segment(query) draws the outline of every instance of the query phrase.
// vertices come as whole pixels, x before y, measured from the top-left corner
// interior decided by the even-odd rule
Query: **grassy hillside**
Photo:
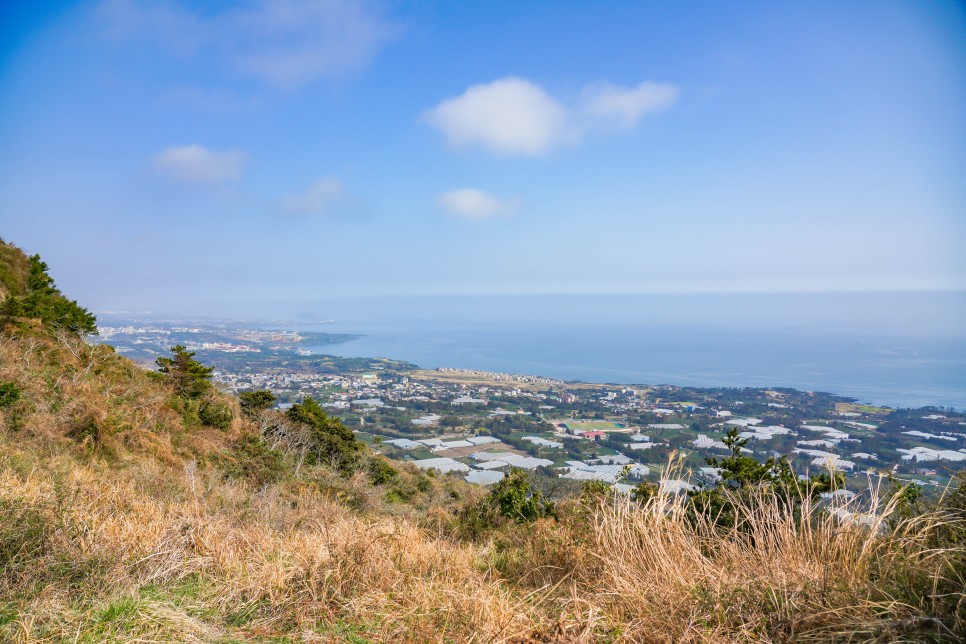
[[[384,460],[351,442],[332,419],[256,409],[207,386],[190,387],[171,373],[150,372],[58,325],[9,315],[0,331],[0,641],[43,642],[161,641],[229,642],[361,641],[484,641],[488,642],[950,640],[965,633],[966,601],[962,600],[964,492],[951,493],[940,507],[923,511],[901,494],[883,497],[871,525],[841,521],[806,499],[790,500],[756,487],[726,493],[735,521],[725,524],[681,498],[657,494],[639,502],[616,499],[590,485],[581,497],[544,505],[524,487],[502,486],[491,492]],[[2,245],[0,282],[15,290],[26,258]]]

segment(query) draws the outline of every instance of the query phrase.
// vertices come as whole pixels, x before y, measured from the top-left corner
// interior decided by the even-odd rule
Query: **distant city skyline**
[[[762,293],[966,290],[966,13],[961,3],[914,1],[682,3],[490,2],[486,3],[265,0],[233,3],[107,0],[60,3],[11,2],[0,8],[0,237],[44,258],[64,292],[93,309],[217,310],[228,302],[390,295],[576,293]]]

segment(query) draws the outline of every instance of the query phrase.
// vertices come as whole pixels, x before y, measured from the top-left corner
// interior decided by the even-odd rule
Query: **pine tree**
[[[213,367],[207,367],[193,358],[196,352],[190,352],[181,344],[171,348],[173,358],[158,357],[156,361],[160,372],[169,375],[179,395],[188,398],[199,398],[210,390]]]

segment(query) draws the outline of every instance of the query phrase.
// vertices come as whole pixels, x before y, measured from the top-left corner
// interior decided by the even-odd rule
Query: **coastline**
[[[662,347],[659,339],[622,349],[619,337],[582,345],[571,342],[540,338],[528,344],[534,333],[473,336],[467,333],[404,330],[384,332],[363,329],[358,332],[359,338],[338,344],[307,348],[316,352],[347,358],[383,358],[406,361],[426,370],[450,368],[549,378],[571,383],[651,386],[666,385],[701,388],[787,388],[828,393],[874,405],[902,408],[934,407],[966,409],[966,342],[958,340],[921,347],[887,338],[863,344],[835,338],[809,336],[800,346],[794,346],[787,336],[770,336],[740,345],[715,338],[686,351],[676,350],[688,341],[684,332]],[[708,344],[727,345],[725,356],[711,353]]]

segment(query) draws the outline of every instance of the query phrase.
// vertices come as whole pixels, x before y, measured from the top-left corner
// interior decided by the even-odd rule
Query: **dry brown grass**
[[[530,587],[554,589],[543,605],[551,606],[572,631],[589,641],[598,638],[637,642],[838,641],[948,641],[965,632],[963,622],[935,620],[923,595],[940,587],[963,589],[962,550],[935,546],[929,539],[939,525],[955,520],[937,511],[902,520],[896,517],[896,499],[884,501],[878,493],[878,482],[870,482],[871,508],[845,502],[839,509],[852,511],[859,520],[843,520],[806,498],[797,506],[768,493],[733,498],[740,517],[741,529],[721,528],[710,515],[694,516],[685,496],[658,495],[642,507],[623,498],[567,503],[558,508],[559,521],[544,520],[510,529],[502,536],[490,561],[511,580]]]
[[[35,437],[60,438],[76,424],[89,418],[94,420],[105,429],[104,438],[112,437],[131,430],[163,434],[182,427],[177,413],[167,406],[170,392],[130,361],[119,357],[107,345],[93,345],[69,334],[50,336],[35,329],[28,328],[15,335],[7,333],[0,334],[0,379],[16,381],[24,393],[24,400],[18,409],[7,411],[8,421],[15,412],[27,433]]]
[[[764,497],[760,509],[749,513],[750,533],[723,535],[708,522],[688,520],[681,500],[660,497],[643,510],[621,501],[592,508],[587,524],[544,522],[511,528],[514,565],[492,564],[494,544],[459,543],[432,533],[403,518],[353,511],[312,485],[291,483],[256,489],[189,466],[179,471],[151,461],[120,471],[96,462],[81,465],[71,456],[44,456],[6,451],[0,472],[0,504],[29,508],[45,519],[45,545],[21,578],[5,580],[2,594],[16,605],[16,614],[0,635],[24,641],[66,641],[78,633],[85,638],[217,641],[272,636],[336,638],[341,627],[372,641],[503,641],[533,638],[564,641],[816,641],[890,638],[901,634],[898,624],[919,618],[915,608],[883,598],[869,571],[895,561],[925,565],[938,554],[916,549],[927,524],[903,526],[899,542],[878,536],[875,530],[841,524],[826,514],[801,524],[782,506]]]
[[[593,522],[595,552],[603,593],[589,589],[590,597],[624,634],[638,641],[722,641],[771,639],[805,641],[874,637],[888,630],[887,622],[916,614],[880,596],[871,581],[870,568],[893,551],[895,544],[880,537],[880,522],[893,511],[891,507],[875,508],[873,526],[843,522],[804,501],[802,511],[811,520],[799,521],[793,508],[773,495],[760,495],[757,499],[737,504],[744,517],[744,530],[722,530],[707,516],[689,517],[684,497],[653,499],[642,511],[620,502],[599,508]]]
[[[306,486],[277,486],[256,491],[189,467],[175,480],[163,466],[147,466],[120,474],[95,464],[84,466],[63,457],[46,462],[43,476],[35,467],[20,475],[6,466],[0,478],[0,501],[30,508],[44,516],[49,527],[45,553],[30,564],[46,569],[66,560],[92,569],[78,588],[69,586],[63,573],[31,601],[20,606],[17,619],[6,626],[6,635],[28,634],[31,641],[60,641],[77,633],[97,633],[104,607],[128,597],[149,608],[151,620],[163,633],[178,634],[187,615],[211,637],[295,634],[326,630],[340,623],[353,624],[380,641],[425,641],[444,633],[462,639],[504,640],[531,627],[524,602],[478,566],[478,548],[437,539],[401,518],[363,517]],[[188,579],[196,589],[185,602],[146,598],[144,589],[182,586]],[[131,631],[117,634],[121,637],[133,636],[145,627],[141,619],[131,619]],[[244,623],[234,628],[225,625],[235,615],[249,611]],[[28,589],[6,587],[4,591],[11,594]]]

